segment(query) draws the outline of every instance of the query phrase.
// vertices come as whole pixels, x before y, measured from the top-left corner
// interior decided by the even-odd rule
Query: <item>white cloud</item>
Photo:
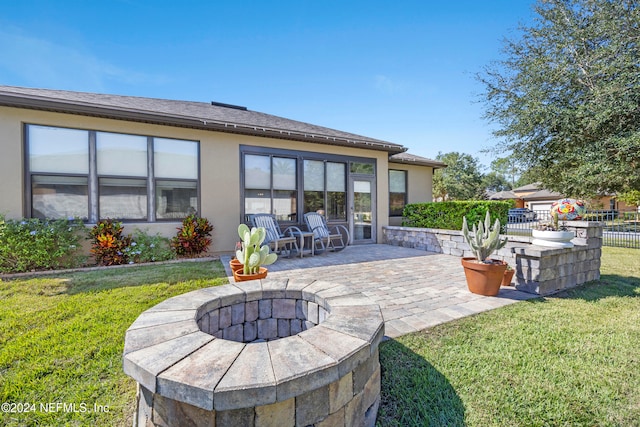
[[[110,84],[138,84],[143,83],[160,84],[166,82],[167,78],[157,75],[150,75],[126,69],[110,63],[101,59],[89,52],[84,52],[79,49],[58,44],[54,41],[26,35],[14,26],[13,28],[0,29],[0,83],[13,85],[95,91],[107,91]]]
[[[382,93],[391,95],[403,93],[405,88],[405,84],[393,80],[389,77],[384,75],[376,75],[374,84],[376,89]]]

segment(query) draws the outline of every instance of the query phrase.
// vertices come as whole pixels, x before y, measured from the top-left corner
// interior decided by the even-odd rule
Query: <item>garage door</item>
[[[535,212],[549,212],[550,208],[551,208],[552,202],[530,202],[529,205],[531,210]]]

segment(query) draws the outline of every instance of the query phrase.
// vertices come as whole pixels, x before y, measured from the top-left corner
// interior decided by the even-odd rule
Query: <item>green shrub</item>
[[[461,230],[463,219],[466,216],[468,222],[472,224],[484,220],[487,210],[492,218],[496,218],[500,220],[501,224],[507,224],[508,220],[508,210],[513,207],[513,201],[447,201],[443,202],[437,202],[409,204],[405,206],[403,213],[404,218],[403,225],[410,227]]]
[[[126,264],[129,258],[126,250],[129,246],[131,242],[131,236],[122,236],[123,228],[122,223],[111,219],[100,220],[91,230],[90,233],[93,238],[91,253],[95,254],[96,262],[100,265],[106,265],[104,266]]]
[[[135,263],[154,262],[170,260],[176,258],[176,253],[172,246],[169,238],[163,237],[158,234],[152,236],[138,229],[135,229],[130,245],[125,250],[130,263],[135,262]]]
[[[7,273],[25,272],[29,271],[76,267],[81,265],[87,260],[79,252],[81,239],[86,238],[86,229],[80,219],[72,219],[42,220],[37,218],[17,220],[7,220],[0,214],[0,272]]]
[[[210,237],[213,227],[206,218],[199,217],[196,215],[190,215],[183,220],[183,225],[177,229],[178,231],[177,235],[172,239],[171,244],[179,256],[193,257],[207,251],[212,241]]]

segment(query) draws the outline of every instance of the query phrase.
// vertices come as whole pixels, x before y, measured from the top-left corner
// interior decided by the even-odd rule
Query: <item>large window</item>
[[[317,212],[323,214],[330,220],[346,220],[346,163],[333,162],[314,160],[304,160],[304,212]]]
[[[302,213],[318,212],[324,215],[329,221],[342,222],[347,221],[347,186],[350,160],[359,159],[341,156],[252,147],[241,147],[243,171],[242,179],[243,193],[243,206],[244,221],[249,221],[250,214],[266,213],[275,215],[279,221],[302,223]],[[372,171],[374,163],[370,163],[371,167],[365,167]]]
[[[261,213],[274,214],[279,221],[297,221],[297,174],[296,159],[284,157],[246,154],[244,158],[244,205],[245,215]]]
[[[399,170],[389,170],[389,204],[390,208],[389,213],[390,216],[402,216],[404,208],[407,202],[407,172]]]
[[[316,160],[304,160],[304,212],[317,212],[325,216],[325,175],[324,162]]]
[[[197,142],[162,138],[153,138],[155,188],[156,202],[155,210],[157,219],[180,219],[198,211],[198,180],[199,148]]]
[[[198,178],[199,142],[123,134],[60,128],[46,126],[26,125],[27,170],[28,190],[30,194],[30,216],[42,218],[54,218],[79,217],[94,223],[101,218],[114,218],[128,220],[154,221],[158,219],[178,219],[198,210]]]

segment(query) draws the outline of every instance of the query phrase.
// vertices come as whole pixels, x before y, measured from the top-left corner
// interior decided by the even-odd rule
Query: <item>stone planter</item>
[[[575,237],[574,231],[554,231],[538,230],[534,229],[532,232],[533,240],[530,242],[534,245],[555,248],[571,248],[575,245],[570,241]]]

